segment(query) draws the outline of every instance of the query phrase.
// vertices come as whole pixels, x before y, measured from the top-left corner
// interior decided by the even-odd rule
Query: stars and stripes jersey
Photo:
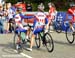
[[[17,13],[19,14],[15,14],[14,17],[15,22],[19,27],[21,23],[21,25],[24,25],[25,21],[24,23],[23,20],[33,18],[33,16],[26,16],[21,13]]]
[[[69,8],[67,12],[67,13],[72,15],[72,17],[71,21],[74,22],[75,22],[75,8]]]
[[[46,23],[47,25],[47,21],[46,14],[43,12],[37,12],[35,15],[36,19],[35,20],[34,28],[37,29],[38,28],[42,28]]]

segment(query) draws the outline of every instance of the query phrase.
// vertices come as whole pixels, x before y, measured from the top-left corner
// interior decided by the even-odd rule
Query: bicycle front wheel
[[[66,37],[67,41],[71,44],[75,41],[74,40],[75,35],[71,28],[67,28],[66,33]]]
[[[44,36],[43,42],[45,45],[48,51],[48,52],[52,52],[54,49],[54,43],[52,37],[49,33],[46,33]]]

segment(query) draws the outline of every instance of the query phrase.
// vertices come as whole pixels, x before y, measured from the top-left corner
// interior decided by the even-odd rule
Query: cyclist
[[[17,44],[18,44],[18,48],[21,48],[21,44],[20,46],[21,40],[19,32],[28,32],[26,31],[30,28],[26,27],[23,27],[22,21],[25,19],[29,19],[34,17],[32,16],[26,16],[21,13],[22,12],[22,8],[17,8],[16,13],[14,16],[16,27],[17,25],[17,29],[15,30],[18,35],[18,39]],[[28,38],[28,33],[27,36]]]
[[[33,32],[31,37],[30,48],[27,48],[27,50],[32,51],[33,43],[35,42],[33,42],[37,33],[43,31],[45,27],[45,32],[49,31],[48,30],[48,23],[47,25],[48,21],[48,20],[45,13],[44,12],[44,8],[40,5],[38,5],[38,11],[35,15],[34,25],[33,28]]]
[[[75,33],[74,27],[73,29],[73,25],[75,22],[75,4],[71,4],[73,5],[69,5],[72,6],[68,9],[67,13],[71,15],[72,17],[70,21],[69,20],[70,27]]]

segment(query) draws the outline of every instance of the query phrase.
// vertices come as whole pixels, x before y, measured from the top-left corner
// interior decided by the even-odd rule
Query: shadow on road
[[[75,46],[75,43],[71,44],[67,42],[57,41],[54,40],[55,45],[56,44],[59,44],[71,46]]]
[[[0,47],[2,47],[2,52],[12,54],[17,54],[14,52],[14,48],[13,43],[8,42],[10,43],[6,44],[0,44]]]

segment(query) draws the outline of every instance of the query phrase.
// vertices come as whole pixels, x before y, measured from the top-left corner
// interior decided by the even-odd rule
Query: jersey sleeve
[[[26,16],[22,14],[20,14],[21,18],[24,19],[29,19],[35,17],[33,16]]]

